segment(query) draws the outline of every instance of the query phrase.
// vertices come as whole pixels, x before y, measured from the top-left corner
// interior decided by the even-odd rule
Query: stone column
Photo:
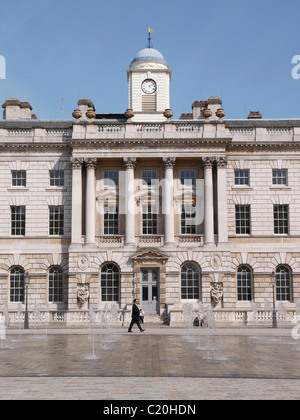
[[[71,224],[72,222],[72,235],[71,240],[72,244],[81,244],[82,228],[82,174],[83,158],[71,158],[72,172],[72,219]]]
[[[206,157],[202,159],[204,167],[204,244],[210,244],[214,243],[214,218],[213,195],[213,180],[212,167],[214,162],[214,158]]]
[[[165,245],[171,245],[175,243],[174,228],[174,179],[173,174],[176,161],[176,157],[168,157],[163,159],[165,174],[163,184],[162,207],[162,211],[164,215],[164,230],[165,234],[164,241]]]
[[[125,246],[135,246],[135,197],[134,193],[135,193],[134,171],[136,164],[136,158],[132,157],[123,159],[125,164],[126,170],[126,184],[125,195],[126,193],[125,200],[126,204],[125,209]]]
[[[85,160],[87,172],[86,187],[86,242],[85,240],[86,245],[90,245],[95,243],[95,213],[96,209],[95,194],[95,172],[97,165],[97,158],[89,158]]]
[[[227,157],[221,157],[216,159],[217,167],[217,190],[218,198],[217,202],[218,208],[218,243],[228,243],[228,228],[227,205],[227,183],[226,179],[227,171]]]

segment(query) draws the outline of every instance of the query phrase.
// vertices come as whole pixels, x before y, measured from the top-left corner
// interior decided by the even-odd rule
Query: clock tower
[[[170,108],[170,88],[171,72],[162,54],[152,47],[150,41],[148,47],[138,52],[131,64],[127,72],[129,87],[129,107],[135,114],[131,121],[138,122],[157,122],[166,121],[164,114],[165,110]]]

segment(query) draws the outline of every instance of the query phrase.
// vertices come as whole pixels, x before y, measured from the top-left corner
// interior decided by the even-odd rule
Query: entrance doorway
[[[147,268],[142,268],[141,271],[141,302],[140,307],[144,310],[145,314],[160,314],[159,303],[159,269]]]

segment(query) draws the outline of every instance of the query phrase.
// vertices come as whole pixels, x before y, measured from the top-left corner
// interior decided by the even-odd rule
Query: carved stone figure
[[[89,296],[89,292],[88,287],[83,285],[84,286],[79,287],[77,293],[77,297],[82,306],[83,305],[86,303],[87,303]]]
[[[211,295],[212,301],[215,307],[220,306],[222,302],[223,296],[223,283],[219,283],[213,282],[211,284]]]

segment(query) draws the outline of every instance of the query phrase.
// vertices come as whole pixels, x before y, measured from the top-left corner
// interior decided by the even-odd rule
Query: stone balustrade
[[[217,122],[208,124],[204,121],[194,121],[188,122],[178,121],[174,121],[167,123],[140,123],[108,122],[95,120],[91,123],[73,123],[73,121],[64,121],[63,126],[59,126],[59,122],[55,123],[55,127],[51,127],[51,122],[43,121],[16,122],[12,121],[8,122],[4,121],[0,123],[0,136],[4,143],[12,141],[12,138],[20,142],[32,139],[36,142],[43,142],[64,141],[67,139],[81,140],[96,139],[128,139],[151,138],[155,137],[156,140],[163,139],[206,139],[210,138],[215,139],[233,139],[233,142],[249,141],[258,142],[277,142],[300,141],[300,127],[291,125],[289,126],[274,125],[268,126],[268,123],[256,125],[249,125],[247,121],[243,124],[235,124],[234,121],[228,120],[225,124]]]
[[[254,326],[271,327],[272,323],[273,315],[272,311],[263,310],[259,310],[254,314],[252,310],[234,309],[215,309],[213,313],[214,319],[216,323],[216,327],[229,326],[246,326],[250,327]],[[89,310],[71,311],[59,311],[51,310],[48,312],[40,310],[38,320],[34,311],[29,310],[29,324],[32,328],[50,325],[59,325],[88,326],[90,319],[90,314]],[[289,310],[285,319],[277,311],[276,314],[279,328],[282,325],[294,327],[300,321],[300,317],[295,310]],[[130,315],[131,311],[127,309],[118,309],[118,322],[113,321],[109,316],[105,322],[107,326],[115,326],[125,324],[130,321]],[[9,311],[9,325],[11,328],[24,325],[24,312]],[[169,315],[169,320],[170,326],[181,325],[185,323],[183,316],[183,310],[180,309],[176,310],[171,309]],[[95,322],[97,324],[103,323],[101,316],[103,309],[94,310]],[[197,311],[193,311],[195,319],[198,315]]]

